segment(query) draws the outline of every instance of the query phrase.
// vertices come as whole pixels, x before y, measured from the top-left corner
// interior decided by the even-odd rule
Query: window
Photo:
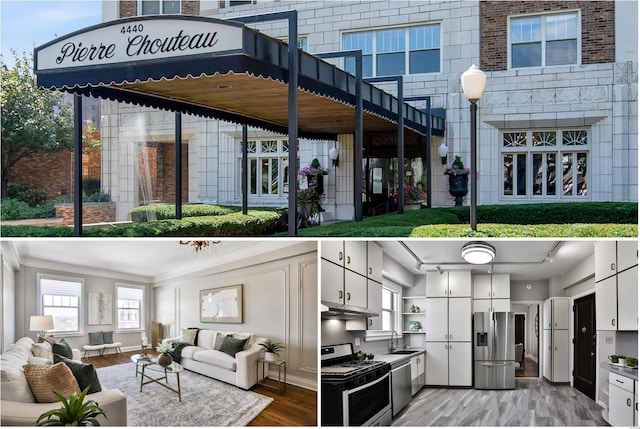
[[[579,64],[580,41],[578,35],[580,33],[578,12],[540,16],[533,16],[510,18],[510,43],[511,67],[516,68],[560,65]]]
[[[289,186],[288,180],[289,158],[289,146],[287,140],[275,138],[255,140],[248,140],[248,168],[247,175],[249,195],[254,196],[264,196],[281,197],[288,194]],[[239,163],[241,163],[241,143],[239,143]]]
[[[363,77],[399,75],[440,72],[440,24],[431,24],[426,26],[399,28],[353,33],[347,33],[343,35],[343,46],[345,50],[354,50],[361,49],[363,54]],[[355,75],[355,58],[346,58],[345,63],[345,69]]]
[[[245,5],[256,4],[257,0],[220,0],[219,3],[219,8],[224,8],[238,6]]]
[[[48,332],[63,333],[81,333],[83,325],[83,321],[82,317],[83,313],[83,279],[62,277],[45,274],[37,274],[40,300],[39,307],[40,314],[53,316],[54,324],[54,329]]]
[[[502,195],[508,197],[527,199],[543,199],[586,198],[588,187],[588,136],[586,130],[552,130],[510,131],[502,133],[502,152],[504,179]]]
[[[141,10],[141,15],[148,15],[171,14],[181,14],[181,0],[140,0],[139,7],[140,12]]]
[[[116,284],[117,318],[117,330],[139,330],[143,328],[144,314],[144,287],[131,285]]]
[[[394,330],[399,332],[398,326],[399,311],[398,313],[399,303],[399,294],[395,291],[389,288],[383,286],[382,291],[382,330],[388,331],[392,331]]]

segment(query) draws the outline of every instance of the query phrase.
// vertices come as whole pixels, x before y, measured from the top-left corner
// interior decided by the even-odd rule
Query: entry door
[[[595,310],[595,294],[591,294],[576,300],[575,299],[574,326],[574,387],[590,398],[595,400],[596,349]]]

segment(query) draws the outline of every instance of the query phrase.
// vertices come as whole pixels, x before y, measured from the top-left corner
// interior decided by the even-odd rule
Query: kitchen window
[[[181,0],[140,0],[138,10],[141,11],[140,15],[149,15],[172,14],[181,14]]]
[[[503,197],[522,199],[586,199],[588,194],[589,149],[587,129],[568,129],[566,130],[536,130],[506,131],[502,133],[502,155],[504,179],[502,193]]]
[[[249,195],[254,196],[261,196],[282,197],[288,195],[289,187],[288,179],[289,157],[289,145],[287,139],[270,138],[268,139],[257,139],[248,141],[248,168],[247,175]],[[240,141],[238,145],[239,151],[239,172],[241,169],[242,145]]]
[[[54,329],[47,332],[50,333],[79,334],[82,332],[84,311],[82,298],[83,294],[84,280],[80,278],[65,277],[39,273],[37,277],[40,301],[39,310],[39,314],[53,316],[54,324]]]
[[[440,72],[441,57],[440,23],[422,26],[374,30],[365,32],[347,33],[343,34],[343,49],[348,50],[354,50],[361,49],[363,56],[363,76],[367,77],[431,73]],[[346,58],[345,63],[345,70],[355,75],[355,58]]]
[[[134,330],[138,330],[142,329],[144,317],[144,287],[131,285],[116,284],[117,318],[117,329],[121,331]]]
[[[581,43],[579,38],[580,30],[580,21],[578,12],[567,13],[537,16],[511,17],[509,26],[510,48],[509,52],[511,68],[537,67],[580,64]]]

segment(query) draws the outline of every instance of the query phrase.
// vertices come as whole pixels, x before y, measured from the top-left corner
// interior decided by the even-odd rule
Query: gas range
[[[365,361],[354,360],[344,362],[321,367],[321,376],[323,380],[334,379],[345,379],[362,374],[380,369],[380,368],[391,367],[388,363],[381,361],[363,360]]]

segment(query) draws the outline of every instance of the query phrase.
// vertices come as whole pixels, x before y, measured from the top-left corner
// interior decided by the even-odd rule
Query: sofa
[[[264,351],[259,344],[265,342],[267,338],[257,337],[251,333],[240,333],[202,329],[197,332],[195,342],[192,337],[186,338],[185,331],[191,330],[183,330],[183,335],[177,337],[163,339],[162,343],[188,343],[195,344],[184,347],[181,352],[180,363],[185,369],[231,384],[246,390],[255,385],[257,381],[257,361],[264,356]],[[238,352],[233,356],[219,350],[221,344],[227,336],[243,339],[247,339],[243,350]]]
[[[0,356],[1,387],[0,426],[35,426],[40,415],[47,411],[61,407],[61,402],[36,403],[35,399],[23,370],[23,365],[36,362],[38,358],[33,355],[32,348],[34,342],[31,338],[25,337],[20,339]],[[97,417],[102,425],[115,426],[127,426],[126,396],[120,391],[114,389],[88,394],[86,400],[93,399],[105,410],[108,420],[101,416]],[[73,360],[80,361],[80,350],[73,349]]]

